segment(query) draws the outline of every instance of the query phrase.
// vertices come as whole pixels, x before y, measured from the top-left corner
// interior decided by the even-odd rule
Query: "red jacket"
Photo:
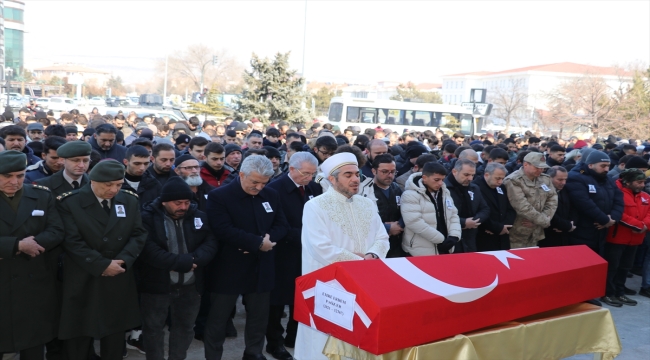
[[[616,184],[623,193],[624,197],[624,212],[620,221],[609,229],[606,241],[610,243],[628,245],[632,246],[642,244],[645,236],[645,232],[641,233],[632,232],[642,230],[645,226],[650,230],[650,195],[644,192],[635,194],[629,189],[623,187],[621,181],[617,179]]]
[[[230,171],[224,168],[222,173],[220,177],[216,178],[210,171],[207,167],[207,163],[201,167],[200,174],[201,178],[210,185],[216,188],[220,187],[223,183],[223,181],[227,178],[230,173]]]

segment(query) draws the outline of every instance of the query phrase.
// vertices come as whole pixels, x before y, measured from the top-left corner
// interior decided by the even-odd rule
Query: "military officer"
[[[57,150],[57,155],[64,160],[64,167],[61,171],[57,172],[50,176],[37,180],[36,183],[47,187],[53,192],[55,197],[62,194],[84,186],[90,182],[86,173],[90,163],[90,155],[92,151],[92,147],[89,143],[82,141],[72,141],[61,145]]]
[[[20,352],[20,360],[44,359],[44,344],[57,337],[58,317],[59,313],[55,287],[55,274],[47,264],[46,254],[63,241],[64,230],[56,208],[54,198],[46,187],[38,185],[23,184],[26,170],[27,158],[25,154],[17,151],[9,150],[0,153],[0,285],[0,347],[0,358],[6,353]]]
[[[99,162],[90,172],[90,183],[78,190],[59,195],[57,205],[65,227],[63,287],[63,297],[59,338],[65,341],[65,348],[69,359],[84,359],[93,343],[93,338],[101,340],[100,356],[104,360],[122,360],[125,331],[140,326],[140,317],[133,265],[145,244],[147,233],[142,224],[137,194],[120,189],[124,180],[125,168],[120,162],[111,159]]]

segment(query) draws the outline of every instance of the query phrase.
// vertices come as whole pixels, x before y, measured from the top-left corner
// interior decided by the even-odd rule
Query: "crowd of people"
[[[151,359],[184,359],[193,339],[204,341],[205,359],[222,359],[224,339],[239,336],[233,324],[236,303],[241,296],[246,312],[244,359],[265,359],[264,350],[275,359],[293,359],[287,348],[294,348],[298,360],[319,359],[327,336],[292,319],[295,278],[334,262],[503,250],[533,246],[546,247],[585,245],[609,262],[605,296],[589,302],[617,307],[637,305],[632,295],[650,296],[650,224],[649,143],[611,136],[599,142],[501,133],[470,136],[433,131],[397,133],[385,128],[345,128],[315,121],[307,127],[282,121],[266,124],[255,118],[246,121],[178,120],[134,114],[101,115],[95,108],[88,116],[75,110],[58,117],[29,107],[20,109],[16,118],[9,108],[0,116],[0,302],[0,356],[19,353],[20,359],[117,360],[127,356],[127,348],[142,352]],[[639,291],[625,287],[627,277],[643,276]],[[164,346],[165,327],[169,328],[169,347]],[[100,355],[95,354],[93,340],[100,341]],[[288,317],[286,329],[281,318]]]

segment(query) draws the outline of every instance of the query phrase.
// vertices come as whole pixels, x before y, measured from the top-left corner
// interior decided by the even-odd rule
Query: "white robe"
[[[377,211],[377,207],[372,200],[356,195],[349,199],[331,187],[324,194],[306,202],[303,212],[302,243],[302,275],[306,274],[336,262],[364,259],[353,253],[373,253],[384,259],[389,249],[388,235]],[[310,360],[327,359],[322,353],[328,335],[299,323],[294,356],[296,360]]]

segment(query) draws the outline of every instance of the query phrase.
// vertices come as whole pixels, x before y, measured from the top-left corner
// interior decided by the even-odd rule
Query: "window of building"
[[[3,12],[3,16],[5,20],[13,21],[21,23],[25,22],[24,21],[23,16],[24,12],[25,11],[20,9],[10,8],[5,6]]]

